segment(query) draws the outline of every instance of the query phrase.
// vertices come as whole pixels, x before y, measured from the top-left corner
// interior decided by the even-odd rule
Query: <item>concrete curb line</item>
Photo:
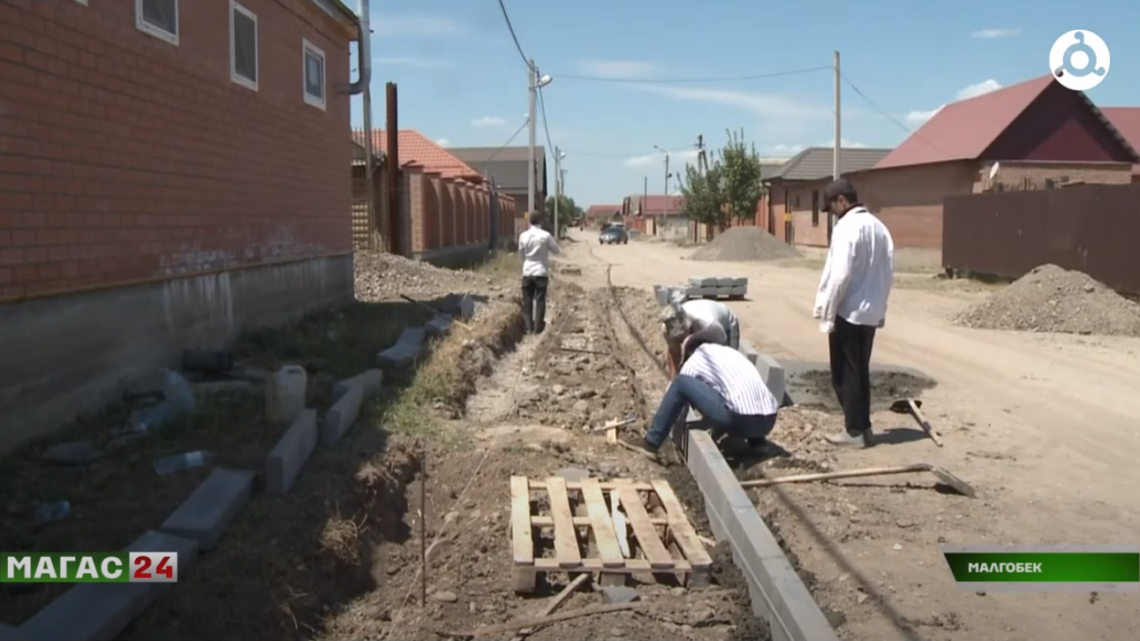
[[[717,541],[729,541],[735,563],[743,573],[748,583],[754,613],[769,621],[774,641],[839,641],[838,636],[783,552],[708,433],[700,430],[690,430],[687,435],[687,464],[705,500],[707,515]]]

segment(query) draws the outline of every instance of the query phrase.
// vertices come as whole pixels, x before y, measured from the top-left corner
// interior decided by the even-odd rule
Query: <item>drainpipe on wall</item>
[[[363,125],[364,145],[366,157],[365,172],[366,194],[372,227],[369,237],[372,250],[379,249],[380,240],[377,233],[374,178],[374,164],[375,152],[372,125],[372,106],[370,89],[371,71],[371,50],[370,7],[369,0],[359,0],[358,35],[357,45],[358,79],[347,86],[346,93],[350,95],[363,95]]]

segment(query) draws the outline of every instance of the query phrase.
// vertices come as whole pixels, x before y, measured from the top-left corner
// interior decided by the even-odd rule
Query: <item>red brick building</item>
[[[948,105],[871,169],[846,175],[855,185],[861,198],[891,230],[897,246],[941,251],[943,201],[947,196],[992,190],[1050,189],[1074,183],[1125,184],[1131,182],[1133,165],[1140,162],[1135,149],[1083,92],[1068,90],[1047,75],[970,99]]]
[[[270,322],[352,298],[351,163],[349,47],[359,35],[358,18],[338,0],[251,0],[210,2],[185,0],[6,0],[0,4],[0,280],[0,311],[6,323],[0,345],[9,360],[0,381],[0,449],[102,404],[120,382],[148,374],[187,347],[224,347],[244,322]]]

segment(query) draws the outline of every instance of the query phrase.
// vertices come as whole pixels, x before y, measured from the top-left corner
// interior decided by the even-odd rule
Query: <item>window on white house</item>
[[[257,17],[245,7],[231,0],[231,78],[234,82],[254,90],[258,89],[258,48]]]
[[[178,0],[136,0],[136,24],[139,29],[151,35],[176,45],[178,44],[179,31],[178,12]]]
[[[308,41],[303,39],[303,84],[304,98],[306,103],[325,110],[326,102],[325,55],[323,51]]]

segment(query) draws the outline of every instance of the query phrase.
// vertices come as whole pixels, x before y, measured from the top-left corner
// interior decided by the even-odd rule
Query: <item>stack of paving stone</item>
[[[463,321],[470,320],[475,313],[475,300],[469,295],[449,295],[444,302],[444,310],[428,321],[423,328],[405,328],[393,345],[380,352],[377,357],[377,366],[386,373],[393,375],[407,372],[418,363],[426,345],[428,337],[441,337],[448,333],[453,323],[453,315],[457,316]]]
[[[688,286],[684,289],[687,299],[705,298],[710,299],[742,299],[747,295],[748,279],[743,277],[690,277]]]

